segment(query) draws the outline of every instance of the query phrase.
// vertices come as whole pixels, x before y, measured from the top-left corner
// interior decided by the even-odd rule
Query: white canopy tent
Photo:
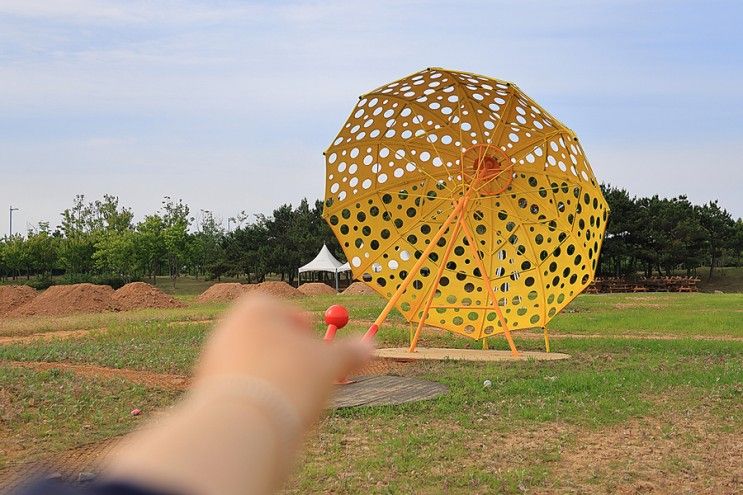
[[[329,272],[334,274],[336,291],[339,291],[339,281],[338,274],[342,272],[350,271],[350,265],[347,263],[344,264],[337,260],[324,243],[323,246],[315,258],[304,266],[300,267],[298,271],[300,274],[306,272]]]

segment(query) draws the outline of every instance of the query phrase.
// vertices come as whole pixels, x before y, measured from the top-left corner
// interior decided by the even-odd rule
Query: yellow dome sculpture
[[[345,252],[354,275],[390,301],[366,334],[372,337],[394,306],[410,321],[419,323],[410,347],[413,351],[424,323],[479,340],[504,332],[513,353],[517,354],[510,331],[539,327],[546,327],[547,323],[593,280],[609,209],[575,133],[556,119],[513,84],[479,75],[431,67],[362,95],[353,111],[326,153],[326,187],[324,215]]]

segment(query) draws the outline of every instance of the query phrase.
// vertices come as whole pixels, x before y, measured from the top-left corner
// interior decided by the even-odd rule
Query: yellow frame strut
[[[363,338],[366,340],[373,338],[381,325],[414,278],[414,274],[418,273],[423,264],[436,246],[438,241],[445,233],[454,219],[460,214],[466,202],[467,195],[464,195],[457,203],[454,209],[443,223],[441,227],[432,238],[429,244],[423,252],[406,277],[401,282],[400,286],[387,303],[372,325],[368,329]]]

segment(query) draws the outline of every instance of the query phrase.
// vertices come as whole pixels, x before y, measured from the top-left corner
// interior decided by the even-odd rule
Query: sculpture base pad
[[[427,360],[434,360],[439,361],[452,360],[490,362],[507,361],[551,361],[569,359],[570,355],[561,353],[551,352],[520,351],[519,356],[513,356],[510,351],[442,348],[429,348],[419,347],[412,353],[405,347],[398,348],[384,348],[375,350],[375,357],[404,361]]]

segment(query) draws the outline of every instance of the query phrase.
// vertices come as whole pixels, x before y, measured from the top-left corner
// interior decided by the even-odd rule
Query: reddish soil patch
[[[76,313],[93,313],[119,310],[113,298],[114,290],[109,286],[83,283],[81,284],[52,286],[25,304],[10,312],[9,316],[50,315],[55,316]]]
[[[314,283],[307,283],[300,285],[298,289],[302,294],[310,296],[317,295],[331,295],[337,292],[331,287],[324,283],[318,282]]]
[[[172,297],[164,293],[159,289],[149,284],[142,282],[134,282],[125,285],[117,290],[113,295],[113,300],[121,310],[129,310],[149,308],[174,308],[186,306]]]
[[[2,285],[0,288],[0,316],[4,315],[29,302],[37,296],[37,291],[29,286],[23,285]]]
[[[388,359],[377,358],[373,359],[357,372],[352,375],[366,376],[371,375],[402,375],[410,366],[416,366],[416,363],[399,361]]]
[[[343,294],[354,295],[377,294],[374,290],[362,282],[353,282],[353,283],[343,291]]]
[[[77,375],[95,378],[119,378],[153,388],[180,390],[187,388],[190,378],[180,375],[152,372],[139,370],[111,368],[86,364],[75,364],[63,362],[36,362],[14,361],[3,361],[4,365],[27,368],[35,370],[45,370],[56,369],[73,372]]]
[[[256,293],[268,295],[281,298],[292,297],[299,297],[303,295],[300,291],[287,283],[282,281],[267,281],[256,285],[252,290]]]
[[[236,283],[217,283],[210,287],[197,297],[197,302],[227,302],[238,298],[250,290],[247,285]]]

